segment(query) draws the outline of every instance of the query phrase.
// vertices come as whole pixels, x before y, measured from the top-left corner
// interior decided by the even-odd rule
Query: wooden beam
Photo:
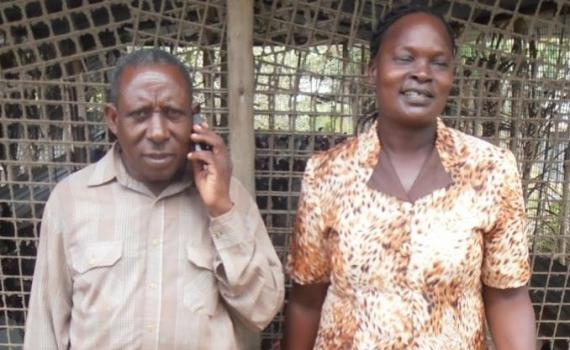
[[[228,122],[229,128],[229,144],[233,166],[233,175],[239,179],[252,196],[255,196],[254,165],[255,153],[253,105],[254,72],[253,49],[253,0],[227,0],[227,53],[228,61],[227,65],[229,112]],[[240,347],[244,349],[259,350],[261,345],[260,333],[252,330],[241,324],[237,324],[235,329]]]
[[[233,165],[233,173],[243,184],[250,193],[254,196],[254,167],[255,147],[253,121],[253,96],[254,74],[253,47],[253,0],[227,0],[227,33],[229,116],[229,143]]]

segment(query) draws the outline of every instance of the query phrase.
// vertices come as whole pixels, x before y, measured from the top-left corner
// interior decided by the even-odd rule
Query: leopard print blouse
[[[486,349],[484,328],[485,316],[481,290],[483,284],[497,288],[512,288],[526,285],[530,275],[524,204],[516,162],[511,152],[447,127],[439,119],[435,147],[442,167],[450,176],[449,184],[410,202],[384,192],[373,186],[372,176],[378,164],[380,145],[375,125],[368,131],[310,159],[306,168],[290,251],[288,269],[293,280],[300,284],[331,283],[323,306],[315,349],[454,349]]]

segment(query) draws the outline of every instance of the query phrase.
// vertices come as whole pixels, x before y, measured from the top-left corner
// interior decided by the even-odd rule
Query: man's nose
[[[169,138],[169,130],[168,130],[166,118],[163,117],[160,111],[154,111],[149,119],[149,124],[147,130],[147,137],[153,142],[157,144],[163,143],[165,141]]]

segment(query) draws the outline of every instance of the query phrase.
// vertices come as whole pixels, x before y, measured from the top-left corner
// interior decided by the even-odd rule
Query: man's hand
[[[188,154],[188,159],[192,161],[194,180],[198,190],[210,215],[213,217],[219,216],[229,211],[233,205],[229,195],[229,190],[232,167],[229,155],[222,138],[214,132],[210,130],[206,123],[193,125],[193,132],[190,137],[192,143],[204,143],[211,146],[211,150],[205,150],[192,152]]]

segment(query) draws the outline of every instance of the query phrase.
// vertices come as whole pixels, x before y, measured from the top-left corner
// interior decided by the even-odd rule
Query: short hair
[[[396,8],[387,14],[381,19],[372,35],[370,42],[370,60],[372,61],[378,53],[384,36],[390,27],[397,21],[405,16],[417,13],[425,13],[438,19],[445,27],[449,37],[452,54],[455,56],[457,50],[454,33],[451,27],[441,14],[437,12],[432,8],[425,5],[411,2],[413,3],[401,6]],[[373,111],[361,117],[358,121],[355,130],[357,132],[361,132],[375,120],[379,117],[378,111]]]
[[[433,8],[421,4],[413,3],[401,6],[388,13],[384,18],[380,20],[375,29],[370,40],[370,60],[374,59],[379,51],[384,35],[394,23],[405,16],[417,13],[425,13],[438,19],[444,24],[450,39],[452,54],[455,56],[457,48],[453,31],[449,24],[440,13],[436,12]]]
[[[141,66],[160,65],[168,65],[177,69],[180,73],[187,84],[189,97],[190,100],[192,96],[192,81],[190,73],[187,67],[175,56],[167,52],[157,48],[151,48],[149,49],[138,49],[120,58],[113,70],[110,77],[110,84],[107,96],[107,102],[115,104],[118,102],[119,92],[119,85],[122,74],[126,68],[130,67],[133,68]]]

